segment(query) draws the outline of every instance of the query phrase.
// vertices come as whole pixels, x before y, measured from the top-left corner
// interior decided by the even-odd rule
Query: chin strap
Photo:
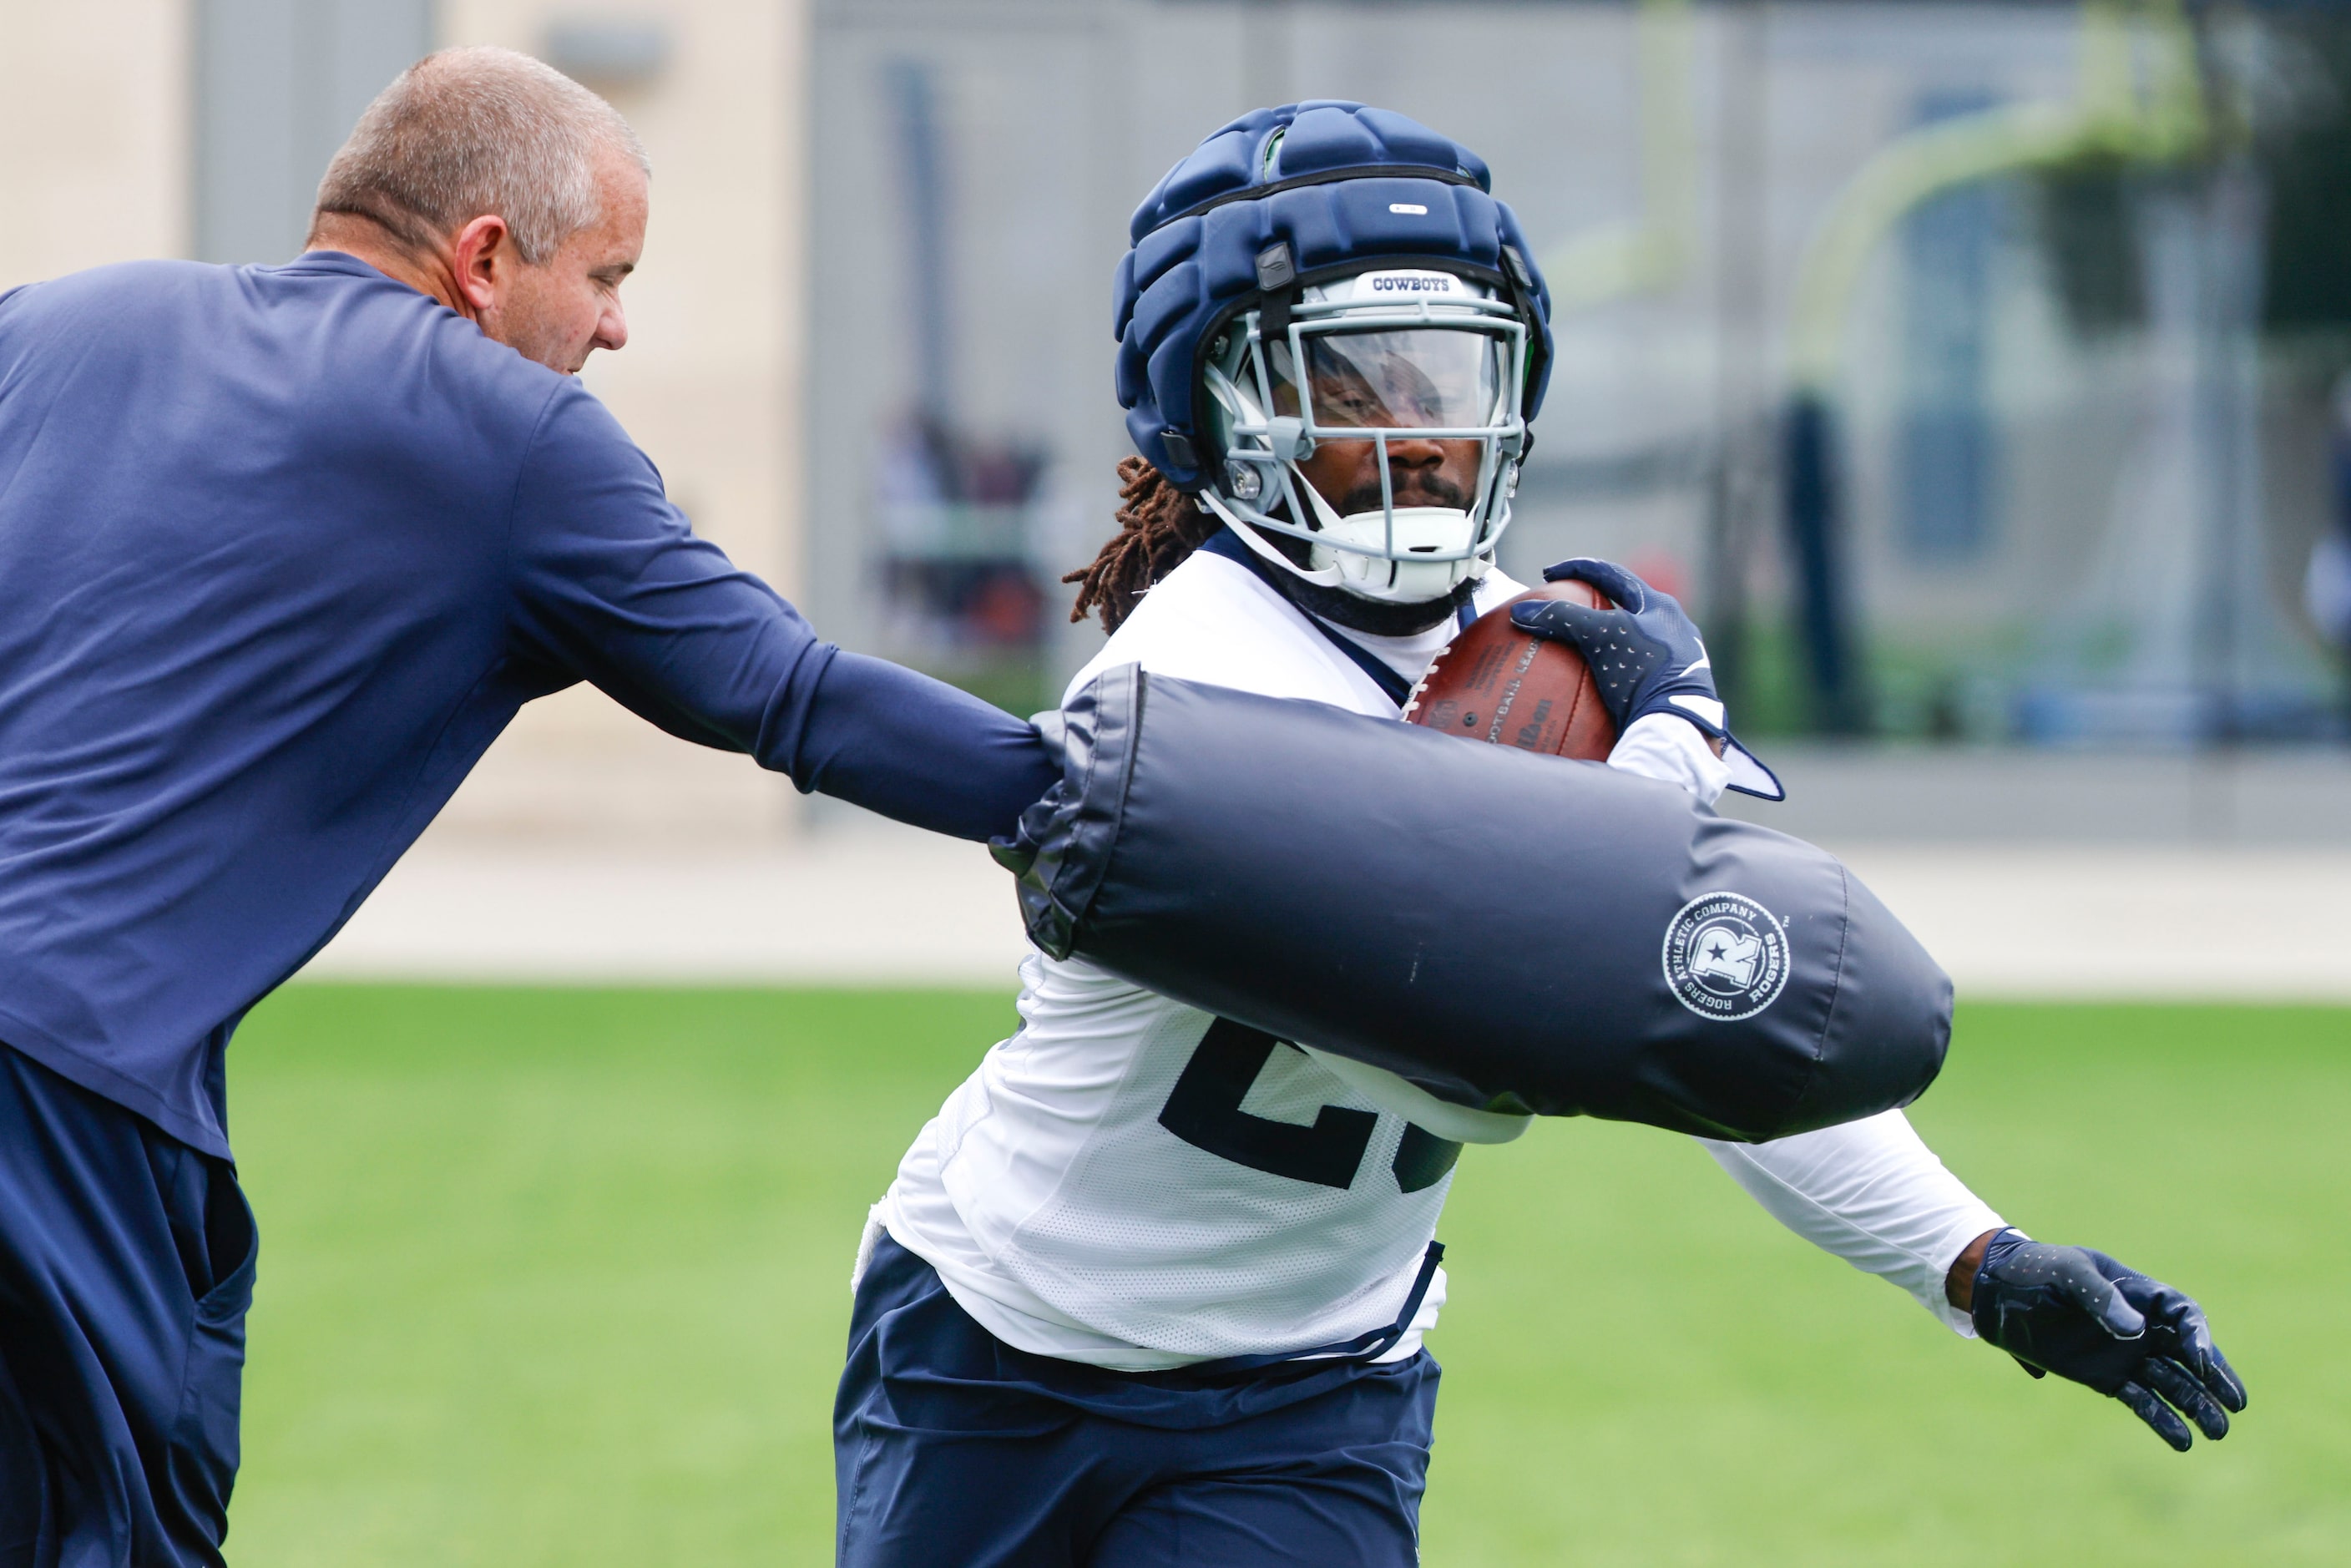
[[[1300,567],[1269,543],[1225,504],[1213,489],[1205,488],[1199,492],[1199,499],[1223,521],[1228,530],[1259,557],[1305,581],[1322,587],[1344,590],[1343,579],[1336,568],[1309,569]],[[1311,493],[1311,486],[1301,486]]]
[[[1293,462],[1284,460],[1280,465],[1289,472],[1292,489],[1304,494],[1311,509],[1322,528],[1327,530],[1337,530],[1344,520],[1317,488],[1298,471]]]

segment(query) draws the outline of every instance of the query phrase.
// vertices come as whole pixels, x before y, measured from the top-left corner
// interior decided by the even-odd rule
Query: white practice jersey
[[[1388,1072],[1249,1031],[1072,960],[1056,961],[1032,949],[1020,966],[1019,1031],[993,1049],[915,1139],[868,1228],[866,1249],[879,1228],[934,1266],[957,1303],[998,1339],[1024,1350],[1126,1371],[1155,1370],[1236,1356],[1309,1352],[1357,1341],[1395,1325],[1418,1281],[1461,1145],[1516,1138],[1531,1119],[1451,1106]],[[1941,1269],[1997,1218],[1958,1186],[1896,1113],[1765,1146],[1708,1145],[1746,1187],[1793,1228],[1940,1307]],[[1198,552],[1155,587],[1071,686],[1073,692],[1103,669],[1134,662],[1148,672],[1395,718],[1396,706],[1323,632],[1242,564]],[[1688,724],[1661,716],[1631,726],[1610,762],[1683,785],[1711,802],[1729,774]],[[1343,633],[1411,680],[1455,632],[1451,620],[1412,638]],[[1441,1269],[1388,1358],[1414,1354],[1445,1300]],[[1480,583],[1474,609],[1481,613],[1521,591],[1497,572]]]

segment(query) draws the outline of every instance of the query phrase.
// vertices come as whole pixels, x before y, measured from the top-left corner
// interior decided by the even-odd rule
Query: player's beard
[[[1267,579],[1304,612],[1346,629],[1380,636],[1409,636],[1455,616],[1476,592],[1476,578],[1460,582],[1449,592],[1428,601],[1390,601],[1366,599],[1339,587],[1307,581],[1287,573],[1276,572]],[[1467,512],[1472,504],[1469,491],[1440,471],[1419,466],[1400,471],[1390,468],[1395,504],[1399,507],[1443,507]],[[1375,467],[1373,477],[1347,491],[1332,506],[1340,516],[1382,509],[1384,498]],[[1294,534],[1262,532],[1261,537],[1283,556],[1303,570],[1311,559],[1309,541]],[[1276,516],[1289,516],[1289,502],[1277,503]],[[1302,472],[1295,476],[1301,487],[1312,483]],[[1319,524],[1310,520],[1307,527],[1319,530]]]
[[[1427,601],[1397,602],[1369,600],[1337,587],[1305,581],[1282,575],[1281,591],[1308,613],[1351,630],[1381,636],[1411,636],[1457,614],[1476,591],[1476,579],[1464,580],[1445,595]],[[1391,476],[1396,507],[1443,507],[1467,512],[1472,504],[1468,490],[1442,473],[1422,469]],[[1377,477],[1347,491],[1334,508],[1341,516],[1381,510],[1384,498]],[[1276,548],[1303,567],[1307,559],[1308,544],[1293,536],[1272,536]]]

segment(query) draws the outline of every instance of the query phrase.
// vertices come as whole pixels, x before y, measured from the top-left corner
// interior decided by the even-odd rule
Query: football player
[[[1020,967],[1019,1031],[993,1049],[914,1141],[865,1230],[836,1423],[840,1561],[849,1564],[1412,1563],[1439,1369],[1422,1344],[1447,1297],[1435,1230],[1461,1146],[1519,1137],[1530,1118],[1447,1104],[1391,1073],[1217,1019],[1091,967],[1031,952]],[[1551,350],[1546,298],[1516,225],[1473,153],[1396,114],[1326,101],[1251,113],[1212,136],[1144,201],[1118,279],[1119,387],[1142,457],[1123,463],[1123,530],[1083,573],[1077,613],[1098,611],[1113,634],[1071,689],[1115,664],[1395,718],[1415,679],[1459,627],[1522,591],[1493,565]],[[2190,1300],[2094,1251],[2030,1242],[1958,1182],[1896,1112],[1761,1145],[1707,1143],[1728,1174],[1795,1232],[1906,1291],[1950,1328],[2119,1397],[2176,1447],[2224,1433],[2244,1397]],[[1597,585],[1618,609],[1529,603],[1520,623],[1576,643],[1594,667],[1619,734],[1610,765],[1673,783],[1709,806],[1727,786],[1776,796],[1772,777],[1730,737],[1696,632],[1674,601],[1616,567],[1579,559],[1552,570]],[[1327,801],[1380,832],[1376,800]]]

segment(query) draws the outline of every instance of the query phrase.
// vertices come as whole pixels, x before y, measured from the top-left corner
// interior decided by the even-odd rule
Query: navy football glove
[[[2119,1400],[2178,1451],[2188,1451],[2193,1439],[2182,1412],[2211,1440],[2229,1432],[2228,1414],[2246,1408],[2246,1390],[2213,1343],[2202,1311],[2193,1300],[2093,1249],[2034,1243],[2012,1229],[2002,1229],[1989,1243],[1975,1279],[1970,1315],[1980,1338],[2011,1354],[2036,1379],[2051,1371]]]
[[[1559,601],[1528,601],[1512,607],[1513,623],[1531,634],[1573,644],[1581,653],[1619,734],[1639,718],[1660,713],[1680,717],[1724,745],[1723,756],[1733,770],[1729,788],[1771,800],[1785,798],[1780,781],[1731,737],[1698,632],[1675,598],[1651,588],[1625,569],[1603,560],[1579,557],[1545,569],[1545,581],[1576,579],[1595,587],[1621,608],[1597,609]]]

